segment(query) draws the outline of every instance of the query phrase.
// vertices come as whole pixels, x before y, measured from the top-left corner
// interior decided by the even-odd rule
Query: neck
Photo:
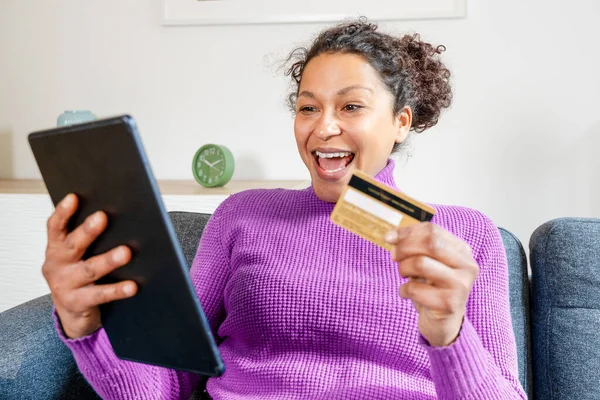
[[[395,162],[393,159],[389,158],[385,167],[377,173],[374,177],[374,179],[397,190],[398,190],[395,182],[393,173],[395,166]]]

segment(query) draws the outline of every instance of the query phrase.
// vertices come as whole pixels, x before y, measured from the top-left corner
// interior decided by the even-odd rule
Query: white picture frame
[[[364,15],[371,20],[382,21],[423,19],[443,19],[464,18],[466,14],[466,0],[307,0],[300,2],[289,0],[161,0],[161,23],[166,26],[199,25],[267,24],[290,23],[333,22]]]

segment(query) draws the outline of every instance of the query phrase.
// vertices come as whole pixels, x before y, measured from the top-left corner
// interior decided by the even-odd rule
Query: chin
[[[305,161],[311,175],[313,189],[315,193],[321,200],[332,203],[337,202],[343,190],[350,180],[357,164],[356,152],[345,149],[320,147],[314,150],[309,151]]]

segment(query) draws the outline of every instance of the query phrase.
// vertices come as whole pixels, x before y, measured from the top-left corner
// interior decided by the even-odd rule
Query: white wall
[[[274,60],[283,57],[292,46],[307,39],[321,24],[208,27],[161,27],[158,0],[53,1],[1,0],[0,5],[0,149],[0,173],[17,178],[40,177],[25,138],[30,131],[51,126],[63,109],[91,109],[100,116],[128,112],[136,117],[157,178],[191,179],[190,160],[195,150],[206,141],[227,144],[239,158],[235,179],[306,179],[308,175],[296,152],[291,118],[283,105],[287,81],[276,74]],[[425,38],[447,46],[446,60],[454,72],[455,102],[436,127],[414,141],[413,157],[397,171],[399,185],[408,193],[425,201],[466,205],[480,209],[517,234],[526,245],[533,229],[548,219],[561,216],[600,216],[600,102],[600,57],[598,50],[600,3],[596,0],[569,2],[554,0],[468,0],[468,18],[461,20],[412,21],[383,24],[394,31],[416,30]]]

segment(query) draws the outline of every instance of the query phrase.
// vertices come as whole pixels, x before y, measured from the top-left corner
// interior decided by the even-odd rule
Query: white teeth
[[[316,156],[320,158],[327,158],[344,157],[351,156],[354,154],[351,152],[338,152],[324,153],[319,151],[315,151]],[[338,172],[346,168],[348,166],[346,165],[345,165],[341,167],[333,170],[324,170],[328,173],[333,173]]]
[[[318,157],[325,158],[344,157],[349,156],[353,153],[349,152],[339,152],[327,153],[323,153],[319,151],[317,151],[315,152]]]

